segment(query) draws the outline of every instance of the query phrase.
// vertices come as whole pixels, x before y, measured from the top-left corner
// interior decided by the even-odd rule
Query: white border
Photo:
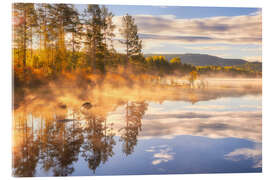
[[[0,123],[0,136],[1,140],[0,149],[0,179],[13,179],[11,176],[11,97],[12,93],[11,84],[11,25],[10,21],[11,19],[11,2],[28,2],[61,3],[86,4],[88,3],[105,4],[115,4],[122,5],[120,4],[137,5],[167,5],[171,6],[175,5],[188,6],[199,6],[222,7],[259,7],[263,8],[263,53],[262,57],[263,67],[263,173],[255,174],[215,174],[183,175],[170,175],[124,176],[95,176],[90,179],[102,179],[123,180],[127,178],[133,180],[140,178],[141,179],[149,179],[147,178],[160,179],[166,178],[175,179],[205,179],[212,180],[243,179],[249,180],[258,179],[270,179],[269,175],[270,173],[270,149],[269,142],[270,122],[269,110],[270,106],[269,102],[270,100],[269,89],[270,85],[269,80],[270,76],[269,63],[270,62],[269,51],[270,46],[269,37],[270,30],[269,25],[270,21],[269,17],[270,9],[269,0],[146,0],[138,0],[134,1],[120,0],[38,0],[32,1],[26,0],[22,1],[4,0],[0,3],[1,22],[0,27],[1,31],[0,66],[1,97],[0,99],[1,103],[0,110],[1,114]],[[33,178],[36,179],[55,179],[59,180],[64,179],[64,180],[75,179],[89,179],[91,177],[85,177],[71,177],[49,178]],[[25,179],[34,179],[32,178],[22,178]]]

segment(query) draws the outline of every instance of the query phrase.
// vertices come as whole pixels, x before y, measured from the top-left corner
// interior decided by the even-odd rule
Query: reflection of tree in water
[[[107,126],[106,119],[101,116],[90,115],[86,117],[86,122],[84,130],[85,140],[85,141],[82,147],[82,155],[87,162],[88,160],[88,167],[93,170],[94,174],[96,169],[100,164],[102,161],[103,165],[108,159],[108,158],[113,156],[113,145],[115,145],[115,142],[113,138],[114,134],[112,132],[112,128],[108,127]]]
[[[191,90],[190,92],[189,90],[188,96],[187,96],[189,101],[193,104],[194,104],[199,101],[198,99],[198,95],[197,94],[193,92],[193,90]]]
[[[85,115],[77,113],[71,117],[66,118],[68,113],[67,109],[59,111],[42,114],[38,112],[34,115],[29,115],[29,113],[21,113],[24,115],[15,119],[14,132],[18,132],[13,136],[17,138],[13,150],[13,174],[16,176],[35,176],[37,166],[41,167],[46,172],[52,172],[54,176],[66,176],[72,174],[75,170],[73,165],[78,159],[80,155],[88,162],[88,166],[94,173],[99,164],[107,162],[109,158],[113,156],[113,146],[115,145],[114,134],[112,131],[112,124],[107,124],[106,116],[93,113],[89,110],[89,114]],[[141,120],[147,108],[147,104],[143,102],[132,102],[127,104],[126,111],[126,125],[120,140],[124,142],[123,151],[128,155],[132,153],[137,142],[137,137],[141,128]]]
[[[78,160],[78,157],[83,140],[82,130],[80,126],[79,122],[73,121],[66,123],[58,123],[54,118],[50,117],[45,118],[41,117],[39,118],[40,122],[35,124],[40,127],[35,127],[36,130],[34,130],[34,125],[25,114],[23,117],[24,120],[22,124],[20,120],[19,122],[15,123],[14,131],[19,133],[14,135],[17,137],[20,137],[17,143],[17,147],[12,148],[17,151],[13,153],[13,172],[14,176],[34,176],[36,167],[39,162],[45,171],[53,170],[54,176],[66,176],[72,173],[74,170],[72,163]]]
[[[15,123],[15,127],[16,131],[15,130],[14,135],[18,135],[17,136],[16,140],[18,144],[13,147],[13,174],[14,176],[18,176],[27,177],[34,176],[35,172],[35,169],[38,162],[38,155],[39,153],[38,142],[34,135],[33,122],[32,120],[32,122],[28,124],[27,121],[25,114],[18,119],[18,122]]]
[[[121,136],[120,141],[123,141],[123,151],[126,155],[130,155],[134,150],[134,148],[137,143],[137,137],[139,133],[140,130],[141,132],[141,127],[142,125],[141,120],[144,114],[147,109],[147,103],[143,102],[128,102],[126,106],[126,126],[125,126],[123,134]]]
[[[74,169],[72,166],[72,163],[77,161],[80,150],[83,140],[82,130],[79,123],[80,122],[72,121],[67,123],[60,123],[54,122],[49,126],[44,129],[45,132],[43,136],[42,146],[42,150],[41,157],[43,164],[43,168],[48,171],[51,167],[53,170],[54,176],[66,176],[73,173]]]

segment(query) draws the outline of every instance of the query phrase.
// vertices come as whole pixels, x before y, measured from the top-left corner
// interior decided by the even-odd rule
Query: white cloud
[[[135,23],[137,24],[141,39],[143,39],[143,44],[144,52],[148,53],[157,49],[166,51],[167,45],[178,45],[182,46],[186,49],[209,51],[229,50],[229,45],[234,44],[240,44],[244,45],[251,44],[255,44],[261,46],[262,36],[262,22],[261,13],[259,10],[258,12],[247,15],[227,17],[221,16],[205,18],[187,19],[180,19],[173,15],[169,14],[156,16],[147,14],[135,15]],[[212,44],[223,43],[228,44],[228,46],[218,47],[213,45],[201,47],[184,47],[184,44],[195,44]],[[113,20],[118,27],[121,26],[121,16],[115,16]],[[115,30],[116,35],[116,39],[121,37],[118,30]],[[120,45],[115,48],[117,49],[122,46]]]
[[[238,161],[242,159],[252,159],[254,164],[253,167],[256,168],[261,168],[262,166],[262,147],[259,145],[252,149],[250,148],[242,148],[234,150],[234,151],[227,154],[225,156],[226,159],[234,161]]]
[[[177,19],[175,16],[171,15],[154,16],[150,15],[139,15],[135,16],[136,22],[138,25],[141,34],[145,35],[144,39],[157,39],[174,41],[185,42],[204,42],[215,43],[220,42],[233,43],[246,44],[244,43],[261,44],[261,13],[257,13],[250,15],[242,16],[224,17],[222,16],[218,17],[191,19]]]
[[[158,145],[160,146],[155,146],[151,147],[145,151],[148,152],[156,152],[153,155],[154,160],[152,162],[153,165],[158,165],[158,164],[167,162],[174,159],[174,154],[175,154],[170,147],[167,146],[169,145]]]
[[[196,104],[198,105],[185,106],[184,109],[194,109],[198,110],[197,109],[201,110],[208,109],[206,110],[216,109],[214,110],[222,109],[226,109],[230,108],[230,107],[223,105],[200,105]]]
[[[203,46],[199,47],[185,46],[185,49],[200,50],[205,50],[209,51],[208,50],[214,51],[227,50],[231,48],[227,46]]]
[[[255,62],[255,61],[262,62],[262,57],[260,56],[247,56],[242,59],[244,59],[248,61]]]
[[[242,48],[238,49],[241,51],[250,52],[256,52],[261,53],[262,49],[261,47],[257,47],[255,48]]]
[[[261,129],[262,124],[261,119],[261,113],[258,109],[258,112],[213,112],[197,111],[192,113],[187,111],[181,111],[174,112],[169,112],[165,114],[151,114],[145,115],[145,119],[143,123],[144,127],[144,131],[140,134],[140,138],[148,139],[153,137],[166,138],[169,136],[172,138],[179,135],[185,135],[202,136],[212,138],[224,138],[231,137],[238,138],[247,139],[258,142],[261,142],[261,136],[262,138]]]

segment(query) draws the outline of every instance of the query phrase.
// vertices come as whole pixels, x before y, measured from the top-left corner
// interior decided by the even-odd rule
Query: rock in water
[[[72,121],[75,121],[77,119],[61,119],[56,121],[59,123],[64,123]]]
[[[89,102],[84,103],[82,106],[84,109],[90,109],[92,106],[93,105]]]
[[[67,105],[62,103],[60,103],[58,104],[59,108],[64,109],[68,108],[67,107]]]

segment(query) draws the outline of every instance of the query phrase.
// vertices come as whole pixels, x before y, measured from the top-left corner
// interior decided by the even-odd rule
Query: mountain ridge
[[[234,66],[243,65],[248,63],[255,64],[262,64],[262,63],[257,61],[253,62],[250,62],[246,60],[242,59],[224,58],[207,54],[195,54],[188,53],[184,54],[147,54],[143,55],[146,57],[151,56],[165,56],[168,61],[175,57],[179,57],[180,58],[182,63],[189,64],[196,66],[211,66],[209,65],[218,66]]]

